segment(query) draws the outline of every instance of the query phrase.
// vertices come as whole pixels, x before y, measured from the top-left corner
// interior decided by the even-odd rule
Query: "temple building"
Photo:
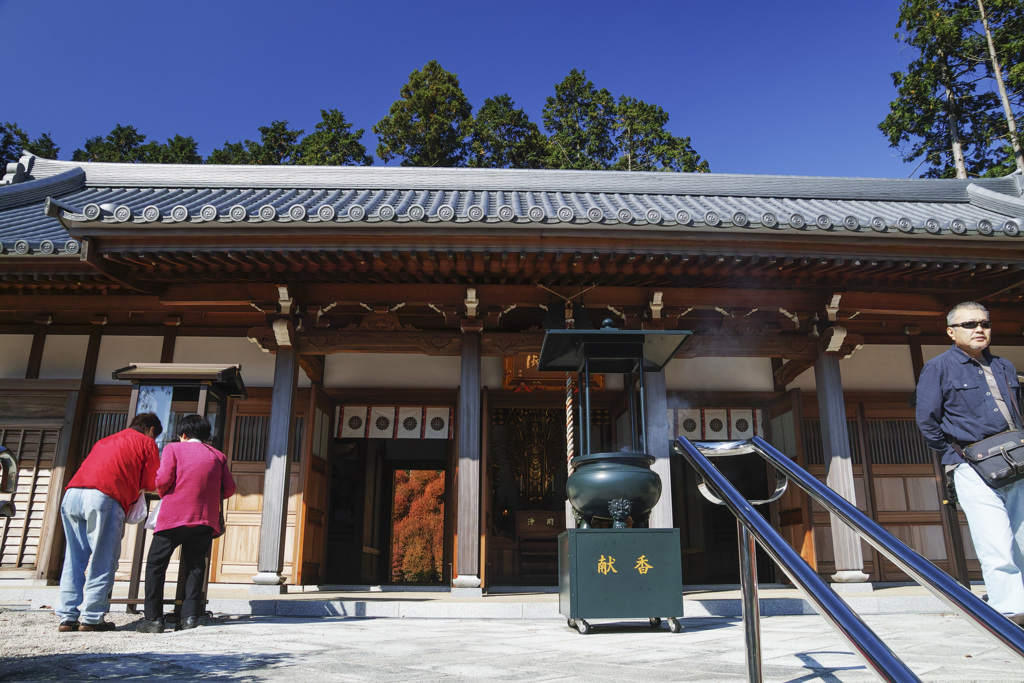
[[[57,581],[64,553],[59,508],[63,488],[96,440],[125,427],[129,414],[155,406],[171,439],[176,417],[194,411],[195,397],[169,379],[160,391],[136,391],[145,377],[191,369],[198,385],[216,390],[203,371],[231,369],[214,428],[239,487],[226,509],[227,532],[214,542],[210,581],[262,585],[438,585],[475,595],[498,586],[554,586],[557,582],[556,535],[566,527],[567,390],[566,375],[536,369],[545,330],[571,327],[693,331],[676,356],[644,383],[648,444],[664,488],[649,525],[681,529],[684,583],[736,583],[738,575],[735,520],[699,495],[694,475],[669,448],[676,435],[711,441],[763,436],[940,567],[958,576],[981,576],[962,519],[946,512],[936,462],[913,424],[913,391],[922,363],[948,348],[944,312],[960,300],[978,300],[991,310],[996,351],[1024,369],[1024,176],[955,181],[694,174],[419,168],[106,164],[46,160],[27,155],[7,168],[0,186],[0,441],[18,461],[17,515],[0,519],[0,577]],[[816,570],[838,581],[898,581],[902,573],[799,494],[791,493],[761,510]],[[608,451],[621,448],[630,392],[622,376],[594,377],[590,440]],[[774,477],[760,460],[721,462],[730,478],[756,499]],[[126,533],[121,577],[128,577],[139,530]],[[782,579],[762,556],[760,577]]]

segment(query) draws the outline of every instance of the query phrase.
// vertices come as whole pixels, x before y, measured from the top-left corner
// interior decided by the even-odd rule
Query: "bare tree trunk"
[[[983,0],[977,0],[986,37],[991,62],[1008,126],[1009,136],[1015,159],[1017,170],[1024,174],[1024,157],[1017,131],[1016,122],[1008,98],[1002,75],[1001,66],[999,62],[993,39],[989,27]]]
[[[946,94],[946,110],[950,135],[952,152],[957,179],[966,179],[967,175],[963,152],[963,144],[960,138],[957,111],[952,85],[952,81],[945,55],[942,51],[938,51],[942,62],[942,79]]]

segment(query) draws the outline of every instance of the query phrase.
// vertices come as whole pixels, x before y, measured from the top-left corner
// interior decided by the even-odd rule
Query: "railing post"
[[[747,679],[752,683],[760,683],[762,679],[762,663],[760,637],[759,609],[755,547],[755,538],[748,530],[741,519],[737,518],[742,606],[742,613],[745,636],[747,672]]]

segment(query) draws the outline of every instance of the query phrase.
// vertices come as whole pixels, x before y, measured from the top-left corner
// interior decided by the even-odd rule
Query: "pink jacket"
[[[225,455],[216,449],[199,442],[174,442],[164,446],[159,469],[156,475],[156,488],[162,499],[155,531],[185,526],[208,526],[220,533],[220,521],[221,501],[236,493],[236,486],[229,470]]]

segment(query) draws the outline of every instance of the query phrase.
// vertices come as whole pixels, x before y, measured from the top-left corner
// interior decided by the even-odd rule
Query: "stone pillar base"
[[[867,581],[869,576],[863,572],[858,570],[841,570],[830,576],[834,583],[862,583]]]
[[[288,590],[283,584],[286,579],[275,572],[260,572],[252,577],[254,585],[250,586],[249,593],[274,594],[285,594]]]
[[[475,575],[461,574],[452,580],[452,586],[456,588],[480,588],[481,584],[481,579]]]
[[[474,575],[460,575],[452,581],[451,595],[454,597],[482,597],[481,579]]]

